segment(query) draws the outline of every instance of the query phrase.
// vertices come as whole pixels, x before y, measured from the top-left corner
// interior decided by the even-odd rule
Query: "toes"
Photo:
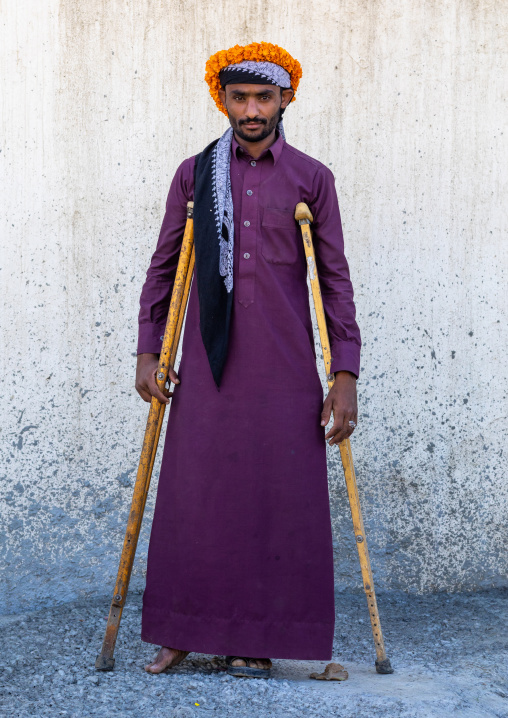
[[[231,662],[231,665],[235,667],[246,667],[247,665],[246,661],[240,658],[236,658],[235,660]]]
[[[172,668],[182,662],[189,652],[186,652],[174,649],[168,649],[166,648],[161,650],[155,660],[144,668],[149,673],[154,674],[158,674],[163,672],[168,669]]]
[[[154,674],[158,674],[164,671],[167,666],[163,663],[160,663],[154,662],[147,667],[147,672]]]
[[[157,655],[145,668],[148,672],[153,673],[158,673],[164,670],[169,658],[171,657],[171,650],[164,647],[162,647],[159,651]]]
[[[258,661],[260,665],[261,668],[265,668],[268,669],[272,667],[272,663],[270,659],[266,658],[262,658],[264,659],[258,659]]]
[[[272,667],[272,664],[270,659],[250,659],[249,662],[249,667],[261,669],[268,669]]]

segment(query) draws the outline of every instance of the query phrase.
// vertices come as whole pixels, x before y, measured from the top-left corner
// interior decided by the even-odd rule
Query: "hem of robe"
[[[331,660],[333,647],[334,623],[314,622],[268,623],[264,621],[226,619],[191,616],[164,611],[162,617],[144,608],[141,638],[144,642],[190,652],[218,655],[237,655],[251,657],[268,657],[274,659],[309,660]],[[150,624],[150,629],[144,627]]]

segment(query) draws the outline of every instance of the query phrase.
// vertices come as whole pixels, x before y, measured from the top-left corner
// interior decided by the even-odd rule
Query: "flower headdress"
[[[281,67],[289,73],[291,89],[296,93],[302,74],[302,69],[300,63],[281,47],[270,43],[263,42],[261,43],[254,43],[244,46],[235,45],[227,50],[221,50],[210,57],[206,64],[205,79],[209,87],[209,91],[219,110],[227,116],[227,112],[219,98],[219,90],[221,86],[219,75],[220,71],[232,65],[237,65],[245,61],[264,63],[272,63]],[[295,101],[294,95],[291,101]]]

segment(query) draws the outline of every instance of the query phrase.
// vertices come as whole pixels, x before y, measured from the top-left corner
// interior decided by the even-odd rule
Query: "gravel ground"
[[[508,590],[498,590],[472,594],[417,596],[380,594],[378,598],[388,654],[396,671],[393,675],[379,676],[374,669],[374,653],[364,595],[340,593],[337,598],[337,624],[334,658],[349,670],[349,680],[338,684],[309,680],[309,673],[327,665],[319,662],[275,661],[271,680],[236,679],[225,674],[222,660],[195,653],[170,673],[151,677],[141,669],[153,653],[152,647],[139,641],[141,596],[130,595],[124,614],[116,650],[116,667],[113,673],[96,673],[93,665],[101,644],[109,605],[107,600],[67,605],[23,615],[0,617],[0,716],[11,718],[39,717],[172,718],[213,715],[222,718],[267,718],[293,716],[315,718],[378,718],[447,718],[452,715],[467,718],[508,718]]]

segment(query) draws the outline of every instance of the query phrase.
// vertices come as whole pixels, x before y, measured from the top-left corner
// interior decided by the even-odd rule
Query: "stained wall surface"
[[[280,44],[301,60],[304,70],[297,101],[286,112],[287,141],[329,165],[335,175],[364,346],[359,390],[361,419],[352,444],[377,588],[415,592],[460,591],[507,584],[507,348],[506,83],[507,1],[478,0],[417,1],[331,0],[249,0],[135,0],[7,0],[2,3],[0,113],[2,394],[0,471],[2,478],[0,611],[13,612],[112,592],[147,411],[133,388],[139,291],[157,238],[169,183],[178,164],[223,132],[228,122],[215,108],[203,80],[205,59],[218,49],[262,39]],[[330,487],[336,550],[336,581],[339,589],[361,586],[354,536],[337,451],[330,452]],[[141,590],[155,490],[150,494],[132,586]],[[196,406],[196,432],[203,431]]]

